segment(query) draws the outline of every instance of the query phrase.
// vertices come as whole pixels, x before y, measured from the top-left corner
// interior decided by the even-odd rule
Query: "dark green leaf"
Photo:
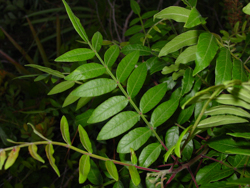
[[[53,87],[48,94],[48,95],[52,95],[55,94],[60,93],[69,89],[75,85],[75,82],[73,81],[64,81],[60,83]]]
[[[159,143],[153,143],[151,144],[150,144],[143,149],[139,157],[139,165],[146,168],[150,166],[151,164],[157,160],[161,152],[161,147],[163,146]]]
[[[69,145],[71,145],[70,135],[69,131],[69,127],[68,122],[65,116],[64,115],[61,119],[60,124],[60,128],[62,136],[65,142]]]
[[[76,111],[78,110],[89,102],[92,98],[93,97],[81,97],[78,102],[77,104]]]
[[[39,70],[55,76],[60,78],[64,78],[65,76],[60,72],[56,70],[51,69],[47,67],[44,67],[39,65],[31,64],[27,64],[29,65],[24,65],[27,66],[32,67],[38,69]]]
[[[132,180],[134,185],[136,186],[140,184],[139,183],[141,182],[140,176],[137,170],[134,166],[129,166],[129,170],[130,176]]]
[[[85,182],[88,176],[90,169],[90,157],[87,155],[82,155],[79,162],[79,183],[81,184]]]
[[[62,107],[65,107],[73,103],[79,99],[81,97],[79,97],[72,95],[72,91],[65,99],[63,104]]]
[[[80,125],[83,127],[86,127],[84,126],[88,125],[87,121],[93,112],[94,110],[92,109],[90,109],[85,112],[81,114],[76,116],[75,119],[75,123],[77,126]]]
[[[123,184],[120,180],[114,184],[113,188],[124,188]]]
[[[141,31],[142,30],[142,26],[140,25],[135,25],[131,27],[127,30],[126,31],[124,35],[127,36],[132,35]]]
[[[237,145],[237,144],[232,138],[228,137],[217,137],[210,139],[208,142],[209,147],[210,147],[216,150],[217,151],[224,153],[228,153],[225,151],[235,148],[239,147]]]
[[[242,179],[233,180],[235,181],[230,181],[225,184],[230,185],[238,185],[236,186],[241,185],[248,186],[250,183],[250,179],[248,178],[240,178]]]
[[[95,52],[89,49],[85,48],[77,48],[79,49],[75,49],[67,52],[55,59],[56,62],[70,62],[83,61],[88,60],[94,57],[95,56]]]
[[[231,185],[227,185],[226,183],[228,182],[224,181],[220,181],[220,182],[211,183],[205,184],[200,186],[200,188],[239,188],[239,186]]]
[[[182,154],[182,160],[184,161],[188,161],[192,156],[194,145],[192,140],[190,140],[186,145],[181,154]],[[188,137],[189,133],[185,134],[185,135],[182,140],[181,147],[181,149],[183,145]]]
[[[129,44],[131,45],[126,45],[126,46],[122,48],[121,52],[125,55],[129,55],[127,54],[131,53],[135,51],[139,51],[140,52],[140,56],[146,56],[151,55],[151,49],[149,47],[145,46],[144,46],[141,44]]]
[[[107,170],[111,176],[112,176],[114,180],[118,181],[119,179],[118,173],[117,169],[115,165],[111,160],[107,160],[105,163],[105,165],[107,169]]]
[[[195,60],[196,58],[197,45],[192,45],[194,46],[191,46],[185,49],[178,57],[175,62],[175,64],[187,64],[187,63]]]
[[[152,57],[150,58],[145,62],[147,66],[147,68],[149,71],[150,75],[154,74],[154,73],[162,70],[167,64],[165,61],[161,61],[158,57]]]
[[[228,133],[226,134],[234,137],[238,137],[248,139],[250,139],[250,133],[246,133],[248,132],[244,133]]]
[[[227,150],[226,149],[226,153],[232,154],[236,154],[250,156],[250,149],[245,149],[241,148],[237,147],[239,148],[234,148]]]
[[[184,27],[189,28],[191,28],[200,24],[201,24],[205,25],[206,23],[205,19],[203,18],[202,17],[198,11],[195,7],[193,7],[185,24]]]
[[[84,147],[89,153],[93,153],[92,145],[88,135],[87,133],[81,125],[79,125],[78,128],[80,139],[81,142]]]
[[[53,156],[54,151],[53,146],[52,144],[47,144],[49,145],[46,145],[45,149],[47,157],[51,166],[60,178],[60,173],[58,168],[57,167],[55,163],[55,158]]]
[[[181,125],[188,121],[192,115],[194,111],[194,107],[196,106],[192,105],[187,108],[183,110],[182,110],[177,119],[177,123],[180,125]]]
[[[93,47],[96,51],[97,53],[101,48],[103,40],[103,38],[100,32],[97,32],[93,35],[92,40],[92,45]]]
[[[176,126],[172,126],[174,127],[169,128],[167,132],[166,131],[165,142],[167,148],[172,148],[177,142],[179,138],[179,128]]]
[[[135,14],[139,15],[140,13],[140,7],[138,3],[134,0],[130,0],[130,4],[131,8]]]
[[[114,64],[118,57],[120,52],[119,47],[116,45],[111,46],[105,53],[104,56],[104,60],[105,64],[109,67],[112,67],[113,63]]]
[[[98,168],[98,167],[92,159],[90,159],[90,161],[91,167],[88,175],[88,179],[92,184],[97,185],[101,185],[103,183],[103,179],[101,174]]]
[[[187,93],[192,89],[194,82],[194,77],[192,75],[193,72],[192,69],[188,68],[185,72],[185,73],[182,80],[182,87],[181,96],[182,96]]]

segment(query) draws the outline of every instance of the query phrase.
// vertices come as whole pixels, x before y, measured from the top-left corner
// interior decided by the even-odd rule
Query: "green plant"
[[[156,186],[163,187],[246,187],[250,184],[249,157],[249,149],[250,88],[248,63],[250,54],[247,50],[250,35],[246,27],[247,21],[240,27],[237,22],[232,31],[221,31],[223,36],[210,32],[206,26],[206,19],[202,17],[196,8],[196,0],[183,0],[187,8],[172,6],[158,12],[148,12],[141,15],[140,6],[134,0],[130,0],[132,11],[139,16],[130,22],[130,28],[126,31],[125,35],[130,37],[129,43],[108,42],[109,46],[106,51],[101,33],[96,32],[90,41],[78,18],[74,15],[67,3],[63,0],[67,13],[85,48],[74,49],[58,57],[55,61],[73,63],[74,70],[61,72],[37,65],[28,65],[61,79],[61,82],[52,88],[48,95],[57,94],[72,89],[64,101],[63,107],[78,101],[77,110],[88,103],[91,108],[76,117],[77,125],[69,127],[68,119],[63,115],[60,124],[61,134],[65,142],[56,142],[45,137],[30,124],[33,130],[43,141],[33,142],[19,142],[8,140],[16,145],[12,147],[2,149],[0,153],[0,167],[7,169],[12,166],[18,156],[20,148],[27,147],[32,157],[40,162],[44,162],[37,152],[37,145],[44,145],[47,157],[56,174],[61,176],[54,157],[54,146],[61,146],[82,154],[79,163],[79,183],[91,184],[97,187],[104,187],[110,185],[116,187],[152,187]],[[81,145],[77,145],[70,137],[72,129],[79,134]],[[110,138],[117,147],[117,152],[110,148]],[[246,14],[250,14],[249,4],[242,9]],[[99,159],[98,163],[89,158]],[[129,173],[131,180],[127,181]]]

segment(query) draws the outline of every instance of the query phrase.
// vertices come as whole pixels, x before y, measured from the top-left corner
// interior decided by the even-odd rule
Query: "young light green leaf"
[[[193,72],[193,76],[195,75],[207,67],[215,56],[218,49],[218,45],[216,40],[213,34],[206,32],[201,34],[200,34],[198,42],[196,56],[196,61],[195,59],[196,66]]]
[[[105,73],[106,70],[105,67],[97,63],[87,63],[89,64],[84,64],[78,67],[71,73],[67,76],[66,75],[65,80],[71,80],[75,81],[80,80],[84,80],[97,77]]]
[[[45,149],[47,157],[51,166],[60,178],[60,173],[58,168],[57,167],[55,163],[55,158],[53,156],[54,152],[53,145],[51,144],[47,144],[49,145],[46,145]]]
[[[137,113],[132,111],[126,111],[120,113],[107,122],[101,130],[98,135],[97,140],[105,140],[116,137],[117,136],[125,132],[131,128],[139,121],[140,117],[141,116]]]
[[[136,186],[140,184],[141,181],[140,176],[136,168],[134,167],[136,166],[129,166],[129,170],[130,176],[134,185]]]
[[[19,154],[20,148],[19,146],[15,146],[11,151],[9,154],[7,159],[5,163],[4,169],[6,170],[12,166],[15,162]],[[2,159],[4,158],[4,154],[3,153],[3,157]]]
[[[159,143],[153,143],[151,144],[150,144],[143,149],[139,157],[139,165],[146,168],[150,166],[151,164],[157,160],[161,152],[161,147],[163,146]]]
[[[80,139],[81,142],[84,147],[89,153],[93,153],[91,142],[87,133],[81,125],[79,125],[78,128]]]
[[[76,111],[78,110],[88,103],[92,98],[93,97],[81,97],[78,102],[77,104]]]
[[[77,48],[79,49],[75,49],[67,52],[55,59],[56,62],[72,62],[83,61],[88,60],[94,57],[95,56],[95,52],[90,49],[86,48]]]
[[[195,60],[196,58],[197,45],[192,45],[194,46],[191,46],[185,49],[178,57],[175,62],[175,64],[179,65],[180,64],[187,64],[187,63]]]
[[[250,110],[250,104],[230,94],[223,94],[219,95],[216,99],[215,97],[215,101],[221,104],[225,104],[230,105],[242,107],[246,109]]]
[[[156,106],[162,99],[164,96],[168,88],[166,83],[162,83],[149,89],[142,97],[140,103],[140,109],[142,113],[146,113]]]
[[[182,110],[177,119],[177,123],[180,125],[181,125],[188,121],[192,115],[193,114],[195,105],[192,105],[187,108],[183,110]]]
[[[60,128],[62,136],[65,142],[69,145],[71,145],[70,135],[69,131],[69,127],[68,122],[65,116],[64,115],[61,119],[60,124]]]
[[[174,149],[175,149],[175,145],[173,145],[167,152],[164,156],[164,160],[166,163],[168,159],[171,154],[172,154]]]
[[[0,170],[2,170],[2,168],[7,157],[6,154],[5,150],[1,149],[0,152]]]
[[[218,105],[220,106],[215,106],[205,111],[205,114],[208,115],[213,115],[228,114],[244,117],[250,118],[250,114],[246,111],[241,108],[233,106],[225,105]]]
[[[92,45],[93,47],[96,51],[97,53],[101,48],[103,40],[103,38],[100,32],[97,31],[93,36],[92,39]]]
[[[82,125],[80,126],[84,127],[88,125],[87,121],[91,115],[93,113],[94,109],[90,109],[85,112],[81,114],[76,116],[75,119],[75,124],[78,125]]]
[[[230,51],[224,47],[222,48],[221,48],[218,56],[216,60],[215,75],[215,84],[218,85],[223,83],[223,82],[231,80],[232,76],[232,69],[233,65],[232,64]]]
[[[243,7],[242,11],[246,14],[250,15],[250,3],[249,3],[244,7]]]
[[[28,148],[30,155],[35,159],[43,163],[45,163],[45,162],[37,152],[37,146],[34,144],[30,145],[29,144]]]
[[[172,19],[178,22],[186,22],[191,11],[182,7],[176,6],[172,6],[168,7],[164,9],[158,13],[154,15],[154,20],[155,18],[160,19]]]
[[[82,155],[79,162],[79,183],[81,184],[85,182],[88,176],[90,169],[90,157],[87,155]]]
[[[105,101],[96,108],[89,119],[88,118],[88,123],[97,123],[105,120],[116,114],[122,110],[127,106],[128,102],[129,102],[127,98],[123,96],[114,96]]]
[[[198,11],[194,6],[191,10],[191,11],[187,20],[184,26],[186,28],[191,28],[200,24],[201,24],[205,25],[206,23],[205,19],[203,18],[202,17]]]
[[[39,65],[33,64],[29,64],[24,66],[27,66],[38,69],[39,70],[47,73],[60,78],[64,78],[65,76],[60,72],[56,70],[50,69],[52,68],[44,67]]]
[[[115,165],[111,160],[107,160],[105,163],[105,165],[107,169],[108,172],[114,180],[118,181],[119,179],[119,177],[117,169]]]
[[[73,103],[79,99],[80,97],[72,95],[72,91],[65,99],[63,104],[62,107],[65,107]]]
[[[140,52],[140,56],[147,56],[152,54],[151,49],[149,47],[145,46],[144,46],[141,44],[129,44],[131,45],[127,45],[122,48],[121,53],[125,54],[123,55],[129,55],[127,54],[131,53],[135,51],[139,51]]]
[[[247,133],[228,133],[226,134],[234,137],[238,137],[241,138],[250,139],[250,133],[246,132]]]
[[[237,80],[241,80],[243,82],[248,81],[248,78],[244,68],[243,62],[242,62],[239,60],[234,59],[233,62],[232,78],[233,79]]]
[[[103,179],[99,169],[98,168],[98,167],[93,160],[90,159],[90,161],[91,167],[88,175],[88,179],[91,183],[95,185],[99,185],[103,184]]]
[[[130,148],[131,160],[131,161],[133,165],[137,165],[138,160],[135,152],[132,148]]]
[[[213,116],[205,119],[201,121],[200,122],[197,127],[200,128],[206,128],[218,126],[222,125],[238,123],[244,123],[249,121],[247,120],[236,116],[230,115],[222,115],[218,116]]]
[[[171,64],[170,66],[166,66],[163,68],[161,73],[163,74],[167,74],[178,71],[179,69],[179,65],[177,64]]]
[[[124,57],[119,64],[117,68],[116,74],[118,81],[122,83],[123,82],[126,80],[134,68],[136,63],[138,62],[139,58],[139,51],[135,51],[131,53]]]
[[[113,63],[114,64],[118,57],[120,52],[119,47],[116,45],[111,46],[105,53],[104,56],[104,60],[105,64],[109,67],[112,67]]]
[[[75,82],[73,81],[64,81],[60,83],[53,87],[48,94],[48,95],[52,95],[55,94],[60,93],[69,89],[75,85]]]
[[[161,50],[158,57],[165,56],[170,53],[174,52],[186,46],[190,46],[196,44],[198,40],[199,34],[200,36],[201,31],[195,30],[192,30],[185,32],[177,36],[165,45]]]
[[[86,83],[80,86],[73,91],[72,94],[76,96],[83,97],[93,97],[102,95],[110,92],[116,88],[117,84],[114,80],[106,78],[98,78],[100,79],[96,79],[89,81]]]
[[[118,144],[117,151],[119,153],[128,153],[130,152],[130,148],[132,148],[136,151],[138,149],[148,140],[151,135],[151,130],[145,127],[138,127],[131,131],[127,134],[120,140]]]
[[[182,141],[187,132],[189,131],[190,127],[190,126],[186,128],[181,134],[175,146],[175,153],[177,157],[181,158],[181,147]]]
[[[88,42],[88,38],[84,29],[80,22],[80,21],[74,14],[71,9],[65,1],[66,0],[62,0],[66,9],[68,15],[72,23],[72,24],[76,31],[85,42]]]
[[[139,15],[141,10],[140,11],[140,7],[139,4],[134,0],[130,0],[130,4],[131,8],[135,14]]]
[[[194,82],[194,77],[192,75],[193,72],[192,69],[189,68],[187,69],[186,70],[182,80],[182,85],[181,96],[182,96],[187,93],[192,89]]]
[[[127,87],[127,91],[130,97],[132,98],[136,96],[142,87],[145,81],[147,74],[147,70],[146,63],[143,63],[140,65],[133,71],[128,80]]]
[[[170,118],[176,110],[179,105],[180,93],[180,89],[176,89],[172,94],[169,100],[161,104],[153,111],[150,122],[153,127],[156,127],[162,124]]]

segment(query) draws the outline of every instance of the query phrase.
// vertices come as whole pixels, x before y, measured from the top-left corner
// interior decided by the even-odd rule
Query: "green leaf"
[[[19,154],[20,148],[19,146],[15,146],[11,151],[9,154],[7,159],[5,163],[4,169],[6,170],[12,166],[15,162]],[[4,159],[4,153],[3,156],[1,160]]]
[[[28,148],[30,155],[35,159],[43,163],[45,163],[45,162],[37,152],[37,146],[34,144],[30,145],[29,144]],[[0,167],[1,170],[1,165]],[[0,163],[1,164],[1,160]]]
[[[81,97],[93,97],[102,95],[110,92],[116,88],[117,84],[114,80],[106,78],[98,78],[100,79],[91,80],[75,89],[72,93],[73,95]]]
[[[200,122],[197,126],[197,128],[208,128],[222,125],[238,123],[244,123],[249,121],[247,120],[236,116],[230,115],[220,115],[218,116],[213,116],[205,119],[201,121]]]
[[[250,179],[248,178],[241,178],[239,179],[227,182],[226,184],[229,185],[237,185],[237,188],[239,184],[240,185],[248,186],[250,183]],[[250,10],[249,12],[250,15]],[[250,9],[250,7],[248,8]],[[250,6],[250,3],[249,4]]]
[[[181,158],[181,147],[182,141],[184,137],[188,131],[190,128],[189,126],[188,128],[187,128],[183,131],[179,137],[175,147],[175,153],[177,157]]]
[[[132,111],[126,111],[120,113],[107,122],[101,130],[98,135],[97,140],[105,140],[116,137],[117,136],[125,132],[131,128],[139,121],[140,117],[141,116],[137,113]]]
[[[128,153],[130,152],[130,148],[134,149],[135,151],[141,147],[147,141],[151,135],[151,130],[145,127],[138,127],[140,128],[135,128],[135,129],[131,131],[127,134],[120,140],[118,144],[117,151],[119,153]]]
[[[207,33],[202,33],[199,37],[197,48],[196,57],[196,61],[195,59],[196,66],[193,72],[193,76],[195,75],[207,67],[213,59],[218,49],[218,45],[216,40],[214,36],[210,33],[206,32]]]
[[[250,3],[249,3],[244,7],[243,7],[242,11],[246,14],[250,15]]]
[[[103,40],[103,38],[100,32],[97,31],[93,36],[92,39],[92,45],[93,47],[96,51],[97,53],[101,48]]]
[[[180,64],[187,64],[187,63],[195,60],[196,58],[197,45],[192,45],[194,46],[191,46],[185,49],[178,57],[175,62],[175,64],[179,65]]]
[[[245,89],[245,88],[229,87],[228,86],[227,91],[232,94],[237,98],[239,98],[249,103],[250,103],[250,95],[249,90]]]
[[[62,107],[65,107],[73,103],[79,99],[80,97],[72,95],[72,91],[65,99],[63,104]]]
[[[127,106],[128,102],[129,102],[127,98],[123,96],[114,96],[105,101],[96,108],[92,114],[88,121],[88,123],[95,123],[103,121],[107,119],[116,114],[122,110]]]
[[[129,44],[131,45],[127,45],[123,47],[121,51],[124,55],[128,55],[128,54],[133,52],[135,51],[139,51],[141,57],[142,56],[147,56],[152,54],[151,49],[149,47],[145,46],[144,46],[141,44]]]
[[[172,19],[178,22],[186,22],[188,19],[188,17],[191,11],[187,9],[181,7],[175,6],[169,6],[158,13],[154,15],[154,20],[155,18],[160,19]]]
[[[140,65],[133,71],[128,80],[127,87],[127,91],[130,97],[132,98],[136,96],[142,87],[145,81],[147,74],[147,70],[146,63],[143,63]]]
[[[175,150],[175,145],[173,146],[169,149],[168,150],[166,154],[164,156],[164,162],[168,162],[167,161],[169,157],[173,152],[174,148]]]
[[[136,168],[134,167],[136,166],[129,166],[129,173],[133,183],[135,186],[139,185],[141,181],[140,176]]]
[[[150,122],[153,127],[156,127],[162,124],[170,118],[176,110],[179,105],[180,93],[180,89],[176,89],[172,94],[169,100],[161,104],[153,111]]]
[[[230,94],[222,94],[218,96],[215,100],[217,102],[221,104],[225,104],[230,105],[242,107],[246,109],[250,110],[250,104],[249,104],[246,102]]]
[[[139,157],[139,165],[146,168],[150,166],[151,164],[157,160],[161,152],[161,147],[163,146],[159,143],[152,143],[150,144],[143,149]]]
[[[87,155],[82,155],[79,162],[79,183],[81,184],[85,182],[88,176],[90,169],[90,157]]]
[[[195,30],[192,30],[185,32],[177,36],[165,45],[161,50],[158,57],[165,56],[170,53],[174,52],[186,46],[190,46],[196,44],[198,40],[199,34],[200,36],[201,31]]]
[[[68,15],[71,21],[73,26],[82,39],[86,42],[88,42],[88,38],[84,29],[80,22],[80,21],[73,13],[71,9],[65,1],[66,0],[62,0],[66,9]]]
[[[179,127],[175,126],[172,127],[167,130],[165,138],[165,143],[167,148],[172,148],[177,142],[179,138]]]
[[[225,184],[228,182],[224,181],[220,181],[218,182],[205,184],[199,187],[202,188],[219,188],[217,187],[224,188],[237,188],[240,186],[230,185]]]
[[[179,69],[179,65],[173,64],[169,65],[171,66],[166,66],[163,68],[161,73],[163,74],[167,74],[178,71]]]
[[[105,53],[104,56],[104,60],[105,64],[109,67],[112,67],[113,63],[114,64],[118,57],[120,52],[119,47],[116,45],[111,46]]]
[[[123,82],[127,79],[130,74],[135,67],[135,64],[138,62],[139,58],[139,51],[135,51],[127,55],[122,59],[117,68],[116,74],[118,81],[122,83]]]
[[[187,93],[192,89],[194,82],[194,77],[192,75],[193,72],[192,69],[188,68],[185,72],[185,73],[182,80],[182,85],[181,96],[182,96]]]
[[[192,115],[193,114],[195,105],[192,105],[187,108],[183,110],[181,110],[181,112],[178,117],[177,119],[177,123],[180,125],[181,125],[188,121]]]
[[[89,64],[85,64],[78,67],[71,73],[67,76],[66,75],[65,80],[71,80],[75,81],[80,80],[84,80],[97,77],[105,73],[106,70],[105,67],[97,63],[87,63]]]
[[[236,154],[250,156],[250,149],[236,148],[231,148],[233,149],[226,150],[226,153],[232,154]]]
[[[93,153],[93,151],[92,147],[91,142],[87,133],[81,125],[79,125],[78,128],[80,139],[81,142],[84,147],[89,153]]]
[[[134,0],[130,0],[130,4],[131,8],[135,14],[139,15],[141,10],[140,11],[140,7],[139,4]]]
[[[250,139],[250,133],[228,133],[226,134],[234,137],[238,137],[241,138]]]
[[[53,145],[51,144],[47,144],[49,145],[46,145],[45,149],[47,157],[51,166],[57,174],[58,176],[59,177],[60,177],[60,173],[58,168],[57,167],[55,163],[55,158],[53,156],[54,152]]]
[[[237,148],[238,146],[236,142],[230,137],[226,136],[222,136],[218,137],[215,137],[209,140],[208,143],[209,147],[215,150],[223,153],[227,153],[226,151],[230,150],[234,148]]]
[[[194,145],[192,140],[190,140],[186,145],[181,154],[182,154],[182,161],[186,161],[190,160],[190,157],[191,159],[193,153]],[[183,138],[181,144],[181,149],[183,145],[188,137],[189,133],[186,133]]]
[[[60,72],[56,70],[50,69],[52,68],[44,67],[39,65],[31,64],[29,64],[24,66],[27,66],[38,69],[39,70],[47,73],[60,78],[64,78],[65,76]]]
[[[124,185],[123,184],[120,180],[114,184],[113,188],[124,188]]]
[[[142,97],[140,103],[140,109],[142,113],[146,113],[156,106],[162,99],[164,96],[168,88],[166,83],[162,83],[149,89]]]
[[[85,112],[81,114],[76,116],[75,119],[75,124],[78,125],[82,125],[80,126],[84,127],[88,125],[87,121],[91,115],[93,113],[94,109],[90,109]]]
[[[224,105],[218,105],[220,106],[215,106],[205,111],[205,114],[208,115],[213,115],[228,114],[244,117],[250,118],[250,114],[246,111],[240,108],[232,106]]]
[[[147,68],[149,71],[150,75],[154,74],[154,73],[162,70],[167,64],[166,62],[162,61],[157,57],[152,57],[150,58],[145,62],[147,66]]]
[[[132,164],[137,165],[138,160],[135,152],[131,147],[130,150],[131,160]]]
[[[95,52],[90,49],[86,48],[77,48],[79,49],[75,49],[67,52],[55,59],[56,62],[72,62],[83,61],[88,60],[94,57],[95,56]]]
[[[141,31],[142,30],[142,26],[140,25],[135,25],[133,26],[126,30],[126,31],[124,35],[127,36],[132,35]]]
[[[200,24],[201,24],[205,25],[206,23],[205,19],[203,18],[202,17],[198,11],[194,6],[191,10],[191,11],[187,20],[184,26],[186,28],[191,28]]]
[[[60,93],[69,89],[75,85],[75,82],[73,81],[64,81],[60,83],[53,87],[48,94],[48,95],[52,95],[55,94]]]
[[[5,150],[2,150],[1,148],[0,153],[0,170],[2,170],[2,168],[7,157],[6,154]]]
[[[218,56],[216,60],[215,77],[215,85],[218,85],[223,83],[223,82],[231,80],[232,76],[232,70],[233,66],[232,64],[230,51],[226,48],[225,47],[221,48]]]
[[[119,179],[119,177],[117,169],[114,163],[112,162],[114,161],[108,160],[105,162],[105,165],[109,174],[111,175],[114,180],[118,181]]]
[[[88,179],[92,184],[97,185],[101,185],[103,183],[103,179],[101,174],[97,166],[94,161],[90,159],[90,161],[91,167],[88,175]]]
[[[69,131],[69,127],[68,122],[65,116],[64,115],[61,119],[60,126],[61,133],[64,140],[68,145],[71,145],[70,135]]]
[[[76,111],[78,110],[89,102],[92,98],[93,97],[81,97],[78,102],[77,104]]]

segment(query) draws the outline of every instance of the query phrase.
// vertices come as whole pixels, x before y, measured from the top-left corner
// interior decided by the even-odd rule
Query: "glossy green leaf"
[[[233,106],[223,105],[218,105],[220,106],[215,106],[205,111],[205,114],[208,115],[213,115],[228,114],[244,117],[250,118],[250,114],[246,111],[241,108]]]
[[[87,155],[82,155],[79,162],[79,182],[80,184],[84,183],[87,179],[90,169],[90,157]]]
[[[75,49],[67,52],[55,59],[56,62],[72,62],[83,61],[88,60],[94,57],[95,55],[94,51],[90,50],[92,49],[84,48],[77,48],[79,49]]]
[[[175,147],[175,153],[177,157],[181,158],[181,146],[183,138],[185,137],[187,136],[185,136],[187,132],[188,132],[190,127],[189,127],[184,130],[183,131],[179,137]]]
[[[196,58],[197,45],[192,45],[194,46],[191,46],[185,49],[178,57],[175,62],[175,64],[179,65],[180,64],[187,64],[187,63],[195,60]]]
[[[142,87],[145,81],[147,74],[147,70],[146,63],[143,63],[140,65],[133,71],[128,80],[127,87],[127,91],[130,97],[132,98],[136,96]]]
[[[139,51],[141,57],[142,56],[147,56],[152,54],[150,53],[152,53],[150,48],[146,46],[144,46],[141,44],[129,44],[131,45],[127,45],[122,48],[121,53],[125,54],[123,55],[128,55],[128,54],[133,52],[135,51]]]
[[[182,96],[187,93],[192,89],[194,82],[194,77],[192,75],[193,72],[192,69],[189,68],[187,69],[186,70],[182,80],[182,85],[181,96]]]
[[[218,126],[229,124],[242,123],[248,122],[248,120],[235,116],[231,115],[220,115],[218,116],[213,116],[205,119],[201,121],[200,122],[197,127],[200,128],[208,128]]]
[[[114,64],[118,57],[120,52],[119,47],[116,45],[111,46],[105,53],[104,56],[104,60],[105,64],[109,67],[112,67],[113,63]]]
[[[161,152],[161,147],[163,146],[159,143],[152,143],[150,144],[143,149],[139,157],[139,165],[146,168],[150,166],[151,164],[157,160]]]
[[[93,153],[92,145],[88,135],[87,133],[81,125],[79,125],[78,128],[80,139],[81,142],[84,147],[89,153]]]
[[[64,78],[65,76],[60,72],[56,70],[50,69],[52,68],[44,67],[39,65],[31,64],[29,64],[24,66],[27,66],[38,69],[39,70],[47,73],[60,78]]]
[[[194,147],[193,140],[190,140],[185,146],[181,154],[182,156],[182,161],[187,161],[191,159],[193,153]],[[182,147],[189,135],[189,133],[186,133],[183,138],[181,144],[181,149]]]
[[[105,140],[116,137],[117,136],[125,132],[131,128],[139,121],[140,117],[141,116],[137,113],[132,111],[126,111],[120,113],[107,122],[101,130],[98,135],[97,140]]]
[[[93,97],[102,95],[110,92],[116,88],[117,84],[114,80],[106,78],[98,78],[100,79],[96,79],[89,81],[86,83],[80,86],[73,91],[72,94],[76,96],[83,97]]]
[[[101,48],[103,40],[103,38],[100,32],[97,31],[93,36],[92,39],[92,45],[93,47],[96,51],[97,53]]]
[[[81,114],[76,116],[75,119],[75,124],[78,125],[82,125],[80,126],[84,127],[88,125],[87,121],[91,115],[93,113],[94,109],[90,109],[85,112]]]
[[[141,181],[140,176],[136,168],[134,167],[136,166],[129,166],[129,173],[133,183],[135,186],[139,185]]]
[[[156,106],[162,99],[164,96],[168,88],[166,83],[162,83],[162,84],[157,85],[149,89],[142,97],[140,103],[140,109],[142,113],[146,113]]]
[[[168,162],[167,161],[169,157],[173,152],[175,148],[175,145],[173,146],[169,149],[168,150],[167,152],[164,156],[164,162]]]
[[[217,42],[215,38],[211,33],[205,32],[206,33],[202,33],[199,37],[197,48],[195,64],[196,64],[195,68],[193,72],[193,75],[195,75],[207,67],[213,59],[216,54],[217,50],[218,50],[218,46]]]
[[[114,96],[105,101],[96,108],[92,114],[88,121],[88,123],[95,123],[103,121],[107,119],[116,114],[122,110],[127,106],[128,102],[129,102],[127,98],[123,96]]]
[[[71,9],[65,1],[66,0],[62,0],[66,9],[68,15],[71,21],[73,26],[81,38],[86,42],[88,42],[88,38],[84,29],[80,22],[80,21],[74,14]]]
[[[19,154],[20,148],[19,146],[15,146],[8,155],[8,157],[5,163],[4,169],[6,170],[12,166],[15,162]],[[4,157],[4,153],[2,158],[3,159]]]
[[[81,97],[78,102],[77,104],[76,111],[78,110],[87,104],[92,98],[93,97]]]
[[[170,118],[176,110],[179,105],[180,94],[180,90],[178,89],[172,93],[172,94],[169,100],[161,104],[153,111],[150,122],[153,127],[156,127],[162,124]]]
[[[125,34],[123,35],[128,36],[129,36],[139,32],[142,30],[142,26],[140,25],[135,25],[126,30]]]
[[[233,154],[243,155],[250,156],[250,149],[244,148],[246,149],[242,148],[238,147],[239,148],[234,148],[227,150],[226,149],[226,153]]]
[[[227,48],[223,47],[224,48],[221,48],[218,56],[216,60],[215,75],[215,83],[216,85],[221,84],[226,81],[227,81],[231,80],[232,76],[232,71],[233,65],[231,60],[231,56],[230,52]]]
[[[185,32],[177,36],[165,45],[161,50],[158,57],[165,56],[170,53],[174,52],[186,46],[190,46],[196,44],[198,40],[199,34],[200,36],[201,31],[195,30],[192,30]]]
[[[130,74],[135,67],[135,64],[138,62],[139,58],[139,51],[135,51],[125,56],[118,65],[117,69],[116,74],[118,81],[122,83],[123,82],[127,79]]]
[[[107,169],[107,170],[114,180],[118,181],[119,179],[119,177],[117,169],[115,165],[111,160],[107,160],[105,163],[105,165]]]
[[[65,116],[64,115],[61,119],[60,124],[60,128],[62,136],[65,142],[69,145],[71,145],[70,135],[69,131],[69,127],[68,122]]]
[[[30,145],[29,144],[28,148],[30,155],[35,159],[43,163],[45,163],[45,162],[37,152],[37,146],[34,144]]]
[[[1,148],[0,153],[0,170],[2,170],[2,168],[7,157],[6,154],[5,150],[2,150]]]
[[[53,156],[54,152],[53,145],[51,144],[47,144],[49,145],[46,145],[45,149],[47,157],[51,166],[59,177],[60,177],[60,173],[58,168],[57,167],[55,163],[55,158]]]
[[[221,104],[225,104],[230,105],[242,107],[246,109],[250,110],[250,104],[249,104],[246,102],[230,94],[222,94],[218,96],[215,100],[217,102]]]
[[[237,148],[238,146],[236,142],[230,137],[226,136],[219,136],[221,137],[216,137],[209,140],[208,143],[209,147],[215,150],[223,153],[228,153],[225,151],[231,150],[229,149]]]
[[[120,180],[114,184],[113,188],[124,188],[124,185],[123,184]]]
[[[48,94],[48,95],[52,95],[55,94],[60,93],[69,89],[75,85],[75,82],[73,81],[65,81],[61,82],[52,88]]]
[[[250,183],[250,179],[248,178],[241,178],[239,179],[227,182],[226,184],[229,185],[237,185],[237,187],[240,185],[248,186]],[[250,11],[249,9],[249,13],[250,15]],[[250,3],[249,4],[250,6]],[[249,8],[250,10],[250,7]]]
[[[145,62],[147,66],[148,72],[149,70],[150,75],[154,74],[154,73],[162,70],[167,64],[167,63],[161,60],[157,57],[152,57],[150,58]]]
[[[234,137],[238,137],[241,138],[250,139],[250,133],[246,133],[248,132],[244,133],[228,133],[226,134]]]
[[[136,128],[131,131],[124,136],[123,137],[119,142],[117,148],[117,152],[120,153],[128,153],[130,152],[130,148],[132,148],[136,151],[138,149],[150,138],[151,134],[151,130],[145,127],[139,127],[137,128]]]
[[[205,25],[206,23],[205,19],[203,18],[202,17],[198,11],[194,6],[191,10],[191,11],[187,20],[184,26],[186,28],[191,28],[198,25],[202,24]]]
[[[172,148],[177,142],[179,138],[179,127],[175,126],[172,126],[171,129],[170,127],[166,133],[165,139],[165,143],[167,148]]]
[[[130,0],[130,4],[131,8],[135,14],[139,15],[140,13],[140,7],[138,3],[134,0]]]
[[[89,64],[84,64],[78,67],[71,73],[67,76],[66,75],[65,80],[71,80],[75,81],[80,80],[84,80],[97,77],[105,73],[106,70],[105,67],[97,63],[87,63]]]
[[[88,175],[88,179],[92,184],[97,185],[101,185],[103,183],[103,179],[100,171],[98,167],[92,159],[90,159],[90,161],[91,167]]]
[[[180,125],[181,125],[188,121],[192,115],[193,114],[195,105],[192,105],[187,108],[183,110],[181,110],[181,112],[178,117],[177,119],[177,123]]]
[[[158,13],[154,15],[154,20],[155,18],[160,19],[172,19],[178,22],[186,22],[191,11],[182,7],[176,6],[172,6],[168,7],[164,9]]]
[[[65,99],[63,104],[62,107],[65,107],[73,103],[79,99],[80,97],[72,95],[72,91]]]

